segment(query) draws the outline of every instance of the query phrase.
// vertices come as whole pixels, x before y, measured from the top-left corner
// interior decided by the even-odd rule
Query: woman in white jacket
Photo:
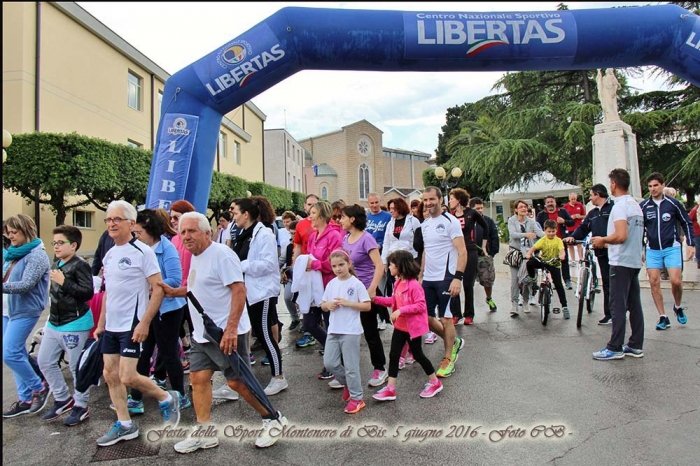
[[[420,221],[410,213],[410,209],[405,200],[399,197],[388,201],[388,208],[392,218],[386,228],[381,256],[383,264],[388,265],[388,257],[394,250],[406,250],[412,253],[413,258],[420,262],[416,251],[413,246],[414,235],[416,230],[420,227]]]
[[[410,208],[404,199],[400,198],[395,198],[388,201],[388,208],[392,218],[386,228],[381,257],[385,267],[385,272],[388,271],[388,256],[393,252],[397,250],[406,250],[410,252],[419,265],[421,259],[413,246],[415,233],[420,227],[420,221],[410,213]],[[390,274],[385,273],[387,282],[385,289],[385,296],[391,296],[394,279]]]
[[[234,250],[240,258],[246,289],[246,302],[251,323],[262,344],[270,364],[272,377],[264,392],[270,397],[289,387],[283,374],[281,352],[277,342],[272,333],[271,325],[277,322],[277,302],[280,292],[280,287],[276,238],[270,229],[256,219],[259,217],[259,209],[252,200],[246,198],[236,202],[234,217],[237,225],[243,229],[239,234]]]

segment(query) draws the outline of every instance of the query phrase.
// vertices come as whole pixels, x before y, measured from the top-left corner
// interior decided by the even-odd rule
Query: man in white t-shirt
[[[147,395],[157,399],[166,424],[175,427],[179,421],[180,394],[175,391],[164,391],[150,378],[138,374],[137,365],[141,350],[141,344],[147,338],[151,322],[158,313],[164,294],[158,284],[161,280],[160,268],[154,250],[131,235],[137,214],[136,209],[126,201],[118,200],[109,204],[104,221],[109,235],[116,242],[103,259],[103,274],[106,290],[99,322],[93,336],[101,342],[104,364],[103,372],[118,419],[108,433],[97,440],[98,446],[110,446],[120,441],[135,439],[140,434],[137,425],[131,420],[128,408],[126,387],[134,388]],[[150,289],[154,290],[149,298]]]
[[[642,264],[644,221],[642,210],[633,197],[629,195],[630,175],[625,169],[618,168],[610,171],[610,192],[615,202],[608,219],[607,236],[597,236],[592,238],[593,248],[602,248],[608,246],[610,289],[609,304],[612,317],[612,331],[611,338],[606,347],[592,354],[593,359],[600,360],[622,359],[626,356],[643,358],[644,322],[638,277]],[[629,320],[631,331],[628,343],[624,344],[627,311],[629,311]]]
[[[424,243],[424,249],[421,265],[421,278],[426,297],[430,329],[444,339],[445,355],[436,373],[438,377],[449,377],[454,371],[458,354],[464,345],[464,340],[455,336],[455,329],[450,308],[450,299],[460,293],[467,260],[467,253],[460,222],[449,213],[443,213],[442,208],[443,199],[441,189],[432,186],[426,188],[423,194],[423,203],[429,214],[421,226]]]
[[[246,291],[241,264],[235,252],[224,245],[211,241],[211,226],[205,216],[197,212],[189,212],[180,217],[179,227],[184,247],[193,254],[185,294],[181,288],[164,287],[166,296],[187,296],[190,302],[193,327],[190,360],[190,380],[193,390],[193,400],[198,424],[205,425],[211,423],[212,386],[210,382],[215,371],[220,370],[224,375],[230,388],[240,394],[263,418],[262,428],[255,442],[257,448],[271,447],[279,437],[274,432],[280,432],[289,421],[273,408],[262,387],[250,370],[247,337],[251,326],[246,307]],[[178,453],[190,453],[200,449],[212,448],[218,445],[218,438],[193,436],[176,444],[174,448]],[[206,330],[201,311],[223,332],[218,346],[211,341],[217,338]]]

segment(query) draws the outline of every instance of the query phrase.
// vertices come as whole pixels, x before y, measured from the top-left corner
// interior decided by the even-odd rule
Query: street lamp
[[[10,132],[4,129],[3,130],[3,160],[2,158],[3,163],[5,162],[7,155],[5,149],[9,147],[11,145],[12,141],[12,136]]]
[[[438,166],[435,170],[435,175],[441,184],[444,192],[444,201],[447,206],[448,202],[448,198],[450,189],[457,185],[459,179],[463,174],[462,170],[458,167],[454,167],[448,175],[446,171],[443,167]]]

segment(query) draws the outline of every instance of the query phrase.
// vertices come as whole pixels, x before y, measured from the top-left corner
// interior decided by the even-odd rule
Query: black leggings
[[[560,302],[562,307],[567,307],[567,300],[565,291],[562,280],[561,269],[549,265],[545,265],[535,259],[531,258],[526,264],[527,272],[530,277],[535,277],[535,269],[540,269],[544,268],[550,272],[552,276],[552,281],[554,285]]]
[[[274,377],[282,375],[282,361],[281,352],[277,343],[271,332],[271,327],[277,323],[277,296],[271,298],[267,298],[254,304],[248,304],[248,312],[252,327],[258,336],[270,364],[271,375]]]
[[[179,355],[179,346],[178,333],[183,314],[186,310],[186,306],[175,310],[157,315],[151,323],[148,337],[142,344],[141,354],[137,364],[137,372],[141,375],[148,377],[155,347],[157,344],[159,357],[164,361],[166,371],[172,388],[185,396],[184,385],[184,374],[182,365]],[[135,389],[131,389],[132,399],[139,401],[143,399],[143,394]]]
[[[408,342],[410,350],[414,358],[422,367],[426,375],[431,376],[435,371],[430,361],[424,354],[422,350],[422,340],[421,336],[411,339],[409,333],[399,330],[395,328],[392,337],[390,348],[390,359],[388,373],[389,377],[397,378],[399,370],[399,360],[405,343]]]
[[[370,312],[360,312],[361,322],[363,329],[365,339],[367,343],[370,354],[370,360],[375,370],[385,371],[386,359],[383,346],[377,324],[377,317],[382,307],[377,304],[372,303]],[[377,292],[378,297],[381,294]]]
[[[478,256],[478,249],[471,250],[467,249],[467,259],[466,268],[464,272],[463,282],[465,298],[463,318],[471,317],[473,319],[475,314],[474,305],[474,286],[477,274]]]
[[[325,347],[327,333],[326,332],[327,326],[328,312],[323,312],[320,307],[311,307],[307,313],[303,314],[303,327],[305,332],[310,334]],[[320,326],[322,321],[326,321],[326,329]]]

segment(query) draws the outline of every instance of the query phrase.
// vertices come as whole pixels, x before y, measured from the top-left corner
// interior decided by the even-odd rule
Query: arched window
[[[323,186],[321,190],[321,196],[322,200],[328,200],[328,190],[326,186]]]
[[[359,166],[359,198],[362,200],[366,200],[368,195],[371,191],[370,186],[370,179],[369,166],[364,163]]]

